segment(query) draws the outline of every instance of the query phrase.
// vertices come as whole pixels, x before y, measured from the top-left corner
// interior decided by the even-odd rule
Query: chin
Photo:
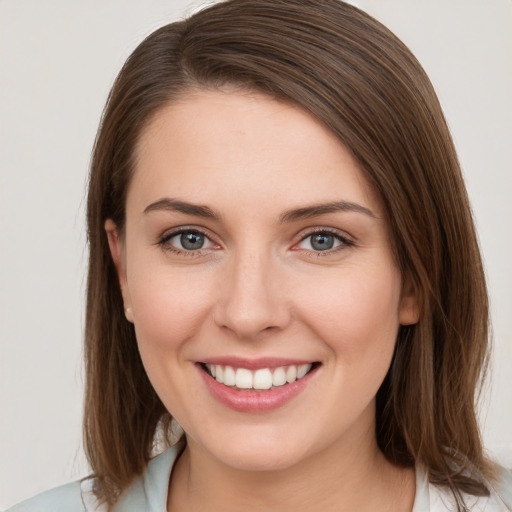
[[[229,429],[221,436],[215,436],[206,442],[202,442],[203,449],[220,462],[231,468],[241,471],[251,471],[258,472],[286,470],[300,463],[307,455],[306,442],[296,436],[290,437],[288,432],[265,432],[265,428],[253,428],[245,426],[238,428],[236,433]]]
[[[273,449],[269,450],[261,448],[259,449],[237,449],[232,452],[224,450],[219,455],[219,460],[226,465],[239,471],[258,472],[263,472],[280,471],[288,469],[298,464],[301,459],[299,453],[287,453]]]

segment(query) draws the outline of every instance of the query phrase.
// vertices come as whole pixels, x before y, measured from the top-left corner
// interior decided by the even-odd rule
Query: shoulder
[[[79,480],[44,492],[20,503],[8,509],[6,512],[85,512],[85,508],[81,496],[81,484]]]
[[[507,512],[512,511],[512,471],[500,467],[498,479],[492,483],[487,483],[491,495],[484,497],[478,497],[467,494],[463,494],[464,502],[468,510],[479,512]],[[452,493],[448,489],[436,487],[430,484],[430,512],[443,512],[454,509],[455,504]]]
[[[508,508],[508,510],[512,511],[512,469],[500,468],[500,469],[496,484],[494,487],[495,491],[503,502]]]
[[[504,468],[499,468],[498,476],[495,482],[487,484],[491,495],[484,497],[478,497],[463,493],[463,497],[467,510],[474,512],[512,512],[512,471]],[[416,495],[413,512],[452,512],[458,509],[452,492],[446,487],[436,486],[428,481],[427,472],[423,466],[418,466],[416,469],[417,480],[416,485]]]
[[[112,508],[112,512],[142,512],[148,510],[165,510],[170,476],[174,464],[185,445],[185,441],[183,440],[150,461],[144,473],[136,477],[129,487],[122,493],[119,499]],[[20,503],[10,508],[4,512],[106,512],[108,507],[97,500],[94,492],[95,478],[86,478],[81,480],[52,489]]]

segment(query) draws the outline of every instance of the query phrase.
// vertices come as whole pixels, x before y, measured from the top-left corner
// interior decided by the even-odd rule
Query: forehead
[[[136,153],[135,173],[129,195],[144,196],[144,201],[156,200],[154,195],[159,193],[207,202],[214,198],[234,199],[233,194],[244,197],[251,203],[262,197],[274,197],[276,203],[286,198],[290,202],[305,203],[339,200],[343,195],[360,202],[376,203],[376,197],[353,156],[334,134],[301,107],[253,92],[195,91],[166,106],[158,112],[142,132]]]

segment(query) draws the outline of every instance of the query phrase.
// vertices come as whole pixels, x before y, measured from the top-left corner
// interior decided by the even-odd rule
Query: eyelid
[[[203,255],[205,251],[220,248],[220,244],[215,241],[213,236],[206,230],[197,226],[181,226],[172,228],[165,231],[158,238],[156,244],[160,246],[165,250],[183,255],[192,256],[196,256]],[[174,246],[169,243],[171,239],[184,233],[197,233],[202,235],[210,242],[211,246],[193,250],[180,249],[179,247]]]
[[[209,230],[192,225],[182,226],[169,229],[163,232],[158,238],[155,245],[160,245],[162,249],[182,255],[193,256],[199,256],[212,249],[216,250],[222,247],[216,242],[215,237],[210,234]],[[344,232],[335,228],[327,227],[311,227],[302,232],[298,241],[292,246],[292,250],[309,252],[318,255],[327,255],[349,247],[354,247],[356,243],[352,237]],[[184,233],[194,233],[194,232],[202,235],[210,242],[211,246],[193,250],[181,249],[168,243],[171,239]],[[336,238],[341,243],[333,248],[322,251],[316,251],[313,249],[306,249],[298,247],[299,243],[316,234],[328,234]]]
[[[294,244],[292,248],[295,250],[311,252],[317,255],[327,255],[356,245],[354,239],[344,232],[334,228],[320,227],[313,227],[307,229],[305,232],[301,233],[299,241]],[[322,251],[316,251],[312,249],[304,249],[297,246],[308,238],[316,234],[327,234],[336,238],[340,243],[338,246],[333,248]]]

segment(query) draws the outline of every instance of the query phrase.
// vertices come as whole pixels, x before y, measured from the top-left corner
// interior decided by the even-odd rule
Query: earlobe
[[[405,278],[403,286],[400,304],[399,319],[399,323],[402,325],[412,325],[418,323],[420,316],[420,307],[417,290],[410,278]]]
[[[124,302],[124,312],[128,321],[133,322],[133,318],[130,298],[127,280],[126,270],[126,266],[123,248],[123,242],[120,236],[116,225],[112,219],[107,219],[104,225],[108,240],[111,256],[116,269],[117,276]]]

